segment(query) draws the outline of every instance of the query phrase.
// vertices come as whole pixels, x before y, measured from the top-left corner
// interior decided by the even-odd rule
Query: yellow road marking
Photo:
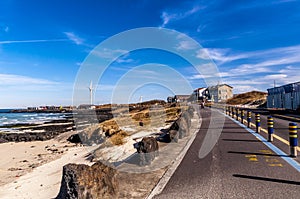
[[[245,155],[246,158],[250,158],[257,157],[256,155]]]
[[[300,121],[300,119],[294,117],[286,116],[275,114],[272,115],[274,116],[281,117],[289,119],[291,119],[295,120]]]
[[[289,146],[290,146],[289,143],[289,141],[285,140],[286,139],[282,138],[279,136],[275,134],[273,134],[273,137],[285,144]],[[267,134],[268,134],[268,131],[265,129],[261,128],[261,131]],[[250,122],[250,127],[256,127],[256,125],[254,123]],[[300,153],[300,147],[298,146],[296,147],[297,151],[299,151]]]
[[[275,167],[283,167],[283,165],[279,163],[280,164],[268,164],[268,166]]]
[[[255,157],[251,158],[249,158],[249,161],[254,162],[258,162],[258,159]]]
[[[279,160],[272,158],[273,159],[269,158],[266,158],[266,162],[281,162]]]
[[[255,155],[245,155],[246,159],[247,157],[249,161],[254,162],[258,162],[257,156]]]
[[[272,154],[274,153],[270,150],[258,150],[261,152],[265,154]]]
[[[286,140],[275,134],[273,134],[273,137],[280,141],[289,146],[289,141]],[[267,134],[268,134],[268,131],[265,129],[261,128],[261,131]],[[255,124],[251,122],[250,125],[250,127],[253,126],[255,127]],[[300,153],[300,147],[298,146],[296,147],[297,151],[299,151]]]

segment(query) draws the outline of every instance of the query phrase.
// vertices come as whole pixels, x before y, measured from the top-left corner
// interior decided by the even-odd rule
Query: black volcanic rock
[[[66,140],[72,143],[77,143],[75,144],[82,143],[81,139],[79,135],[80,134],[74,134],[72,135]]]
[[[68,164],[63,167],[63,173],[61,185],[59,193],[56,199],[73,199],[82,198],[95,199],[102,198],[100,199],[111,198],[117,198],[119,194],[119,187],[117,179],[117,171],[110,167],[100,162],[98,162],[90,166],[82,164]]]

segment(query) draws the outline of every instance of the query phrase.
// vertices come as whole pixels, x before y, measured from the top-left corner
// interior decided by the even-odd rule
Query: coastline
[[[163,122],[159,122],[161,112],[154,110],[152,117],[156,122],[151,125],[147,123],[149,119],[149,113],[150,109],[140,108],[132,110],[131,115],[137,122],[142,119],[146,125],[142,126],[126,126],[127,135],[122,145],[111,145],[110,140],[111,136],[107,135],[108,142],[102,144],[91,143],[92,146],[84,146],[68,142],[67,138],[79,132],[71,130],[64,132],[57,133],[56,125],[60,126],[61,122],[54,123],[50,122],[41,124],[39,128],[53,127],[53,132],[56,132],[53,139],[50,137],[43,141],[35,141],[31,140],[15,142],[9,142],[0,144],[0,155],[7,158],[0,165],[0,182],[0,198],[51,198],[56,197],[60,189],[62,177],[63,166],[69,163],[91,165],[98,161],[107,161],[113,163],[115,168],[120,171],[119,177],[121,198],[127,198],[129,197],[138,198],[147,196],[153,187],[163,174],[168,164],[172,162],[176,155],[185,144],[189,137],[184,138],[178,143],[159,143],[161,150],[161,156],[154,161],[152,166],[146,167],[141,167],[126,161],[136,153],[136,149],[132,148],[134,143],[146,136],[157,136],[162,133],[177,117],[181,108],[167,105],[166,107],[167,117]],[[106,119],[111,117],[111,113],[105,114],[108,110],[97,111],[98,118],[100,116],[105,122],[97,124],[97,129],[87,128],[85,131],[96,132],[100,135],[104,135],[103,126],[113,129],[114,124],[113,120]],[[129,190],[125,187],[126,179],[133,178]],[[147,179],[144,183],[137,185],[133,179]],[[33,132],[18,133],[19,138],[23,135],[32,135]],[[149,172],[153,166],[161,168],[154,172]],[[131,173],[129,166],[132,167],[139,173]],[[84,111],[83,120],[88,116],[89,111]],[[140,169],[146,170],[139,174]],[[165,167],[160,165],[164,161]],[[51,132],[46,131],[49,137]],[[35,133],[42,135],[39,131]],[[167,159],[162,156],[169,157]]]
[[[56,196],[59,190],[63,166],[69,163],[88,164],[88,165],[92,163],[86,159],[86,155],[97,146],[89,147],[85,147],[72,144],[66,141],[67,137],[75,133],[72,131],[66,133],[62,134],[55,138],[47,141],[22,142],[18,143],[5,143],[0,146],[0,155],[6,156],[6,159],[0,163],[0,198],[52,198]],[[10,169],[10,165],[13,165],[13,169]],[[30,167],[31,165],[35,165],[35,167]],[[11,154],[7,152],[11,150]]]

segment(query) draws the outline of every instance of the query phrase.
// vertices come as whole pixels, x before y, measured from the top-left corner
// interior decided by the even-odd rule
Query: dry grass
[[[138,107],[130,111],[129,115],[121,115],[118,117],[100,123],[97,127],[100,134],[100,128],[102,134],[109,138],[109,142],[113,145],[120,145],[124,144],[124,138],[131,134],[122,130],[119,125],[123,126],[129,125],[131,122],[139,128],[139,122],[142,121],[144,125],[143,129],[144,128],[151,124],[152,126],[157,124],[154,122],[156,121],[159,123],[156,125],[161,125],[161,121],[167,123],[176,119],[177,119],[182,110],[183,110],[187,107],[178,107],[180,106],[171,107],[166,104],[162,110],[161,104],[156,110],[155,107],[143,107],[145,108]],[[93,127],[93,129],[88,130],[92,132],[95,131],[96,127]],[[154,101],[148,104],[157,103],[158,102]],[[128,121],[128,116],[133,121]]]
[[[258,91],[252,91],[250,92],[239,94],[228,100],[227,99],[227,104],[234,105],[243,105],[247,104],[252,105],[258,105],[262,104],[266,101],[267,93]]]
[[[110,142],[114,145],[118,145],[116,146],[120,145],[123,145],[124,143],[124,138],[128,136],[128,133],[122,130],[120,130],[120,131],[113,135],[112,136],[110,139]]]

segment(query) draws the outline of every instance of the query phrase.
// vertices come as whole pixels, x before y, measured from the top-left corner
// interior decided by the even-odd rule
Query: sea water
[[[2,128],[8,125],[21,124],[38,124],[54,120],[63,119],[63,118],[72,113],[10,113],[11,109],[0,109],[0,128],[1,126],[0,131],[11,131],[7,128]]]

